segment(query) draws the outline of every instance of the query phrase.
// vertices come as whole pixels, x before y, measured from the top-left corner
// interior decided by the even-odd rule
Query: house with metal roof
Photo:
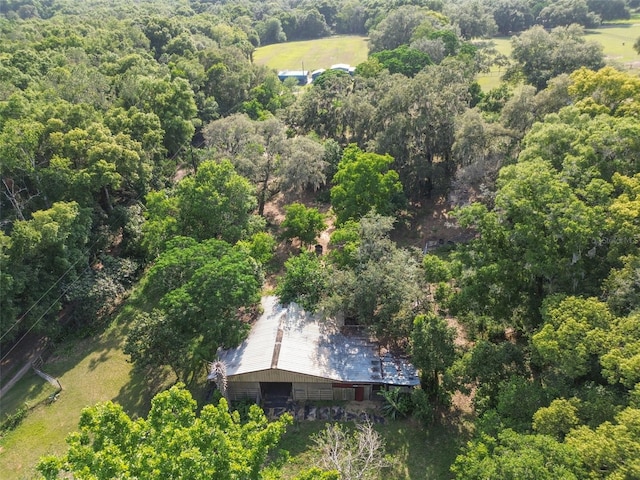
[[[311,315],[295,304],[284,306],[278,303],[277,297],[269,296],[262,299],[263,313],[253,326],[246,340],[236,348],[219,352],[219,359],[226,364],[228,398],[232,400],[251,399],[258,402],[270,396],[287,397],[295,401],[314,400],[366,400],[374,398],[377,391],[390,386],[409,388],[419,385],[419,379],[414,367],[406,360],[382,351],[376,343],[362,335],[347,335],[333,322]]]

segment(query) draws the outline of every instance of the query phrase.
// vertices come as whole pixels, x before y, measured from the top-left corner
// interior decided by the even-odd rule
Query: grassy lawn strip
[[[387,454],[394,458],[395,464],[385,476],[398,480],[412,480],[445,479],[452,478],[449,469],[461,447],[467,439],[455,426],[434,425],[425,430],[415,422],[408,420],[389,421],[383,425],[377,425],[376,428],[384,438]],[[300,422],[290,427],[278,447],[288,451],[290,456],[289,461],[284,465],[283,480],[294,478],[296,474],[318,463],[318,458],[313,449],[313,442],[308,437],[324,429],[326,422],[317,421],[313,422]],[[353,423],[348,424],[353,428]]]
[[[633,48],[634,42],[640,35],[640,19],[639,23],[631,24],[624,24],[606,25],[600,28],[592,30],[586,30],[585,37],[587,41],[595,41],[602,44],[607,62],[624,65],[631,62],[640,62],[640,57]]]
[[[22,407],[25,407],[30,410],[46,400],[57,391],[57,388],[41,378],[31,370],[10,390],[5,395],[0,402],[0,416],[2,420]]]
[[[291,42],[269,45],[256,49],[253,56],[255,64],[264,65],[277,70],[301,70],[304,62],[304,69],[310,71],[322,68],[329,68],[332,64],[345,63],[355,66],[367,59],[368,53],[368,45],[366,37],[354,36],[335,36],[314,40]]]

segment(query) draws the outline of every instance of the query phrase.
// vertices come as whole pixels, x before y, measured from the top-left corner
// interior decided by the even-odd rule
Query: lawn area
[[[322,68],[329,68],[332,64],[345,63],[355,66],[367,59],[368,53],[367,37],[353,36],[334,36],[314,40],[291,42],[269,45],[256,49],[253,56],[255,64],[264,65],[277,70],[301,70],[304,63],[304,70],[311,71]]]
[[[39,458],[47,454],[59,454],[64,453],[66,445],[64,440],[69,433],[77,429],[81,411],[85,407],[103,401],[110,400],[120,403],[130,415],[145,415],[150,405],[150,400],[159,387],[166,382],[167,378],[148,378],[134,373],[126,355],[122,351],[126,322],[116,323],[94,338],[71,341],[58,347],[50,359],[42,368],[47,373],[59,379],[63,389],[54,403],[43,402],[34,407],[20,425],[0,439],[0,479],[7,480],[33,478],[34,468]],[[28,374],[17,384],[3,401],[7,412],[12,406],[16,407],[28,402],[36,402],[48,393],[47,384],[37,376]],[[127,318],[126,307],[117,319]]]
[[[477,80],[480,85],[485,92],[497,87],[500,86],[502,75],[506,72],[506,67],[493,66],[488,73],[478,75]],[[491,46],[499,52],[509,58],[511,51],[511,37],[495,37],[490,40]]]
[[[606,62],[623,69],[629,69],[633,65],[633,70],[640,75],[640,57],[633,48],[633,44],[640,35],[640,17],[632,21],[621,23],[608,24],[596,29],[585,31],[585,40],[599,42],[603,47]],[[485,92],[500,85],[500,77],[504,74],[505,68],[493,67],[489,73],[478,76],[478,81]],[[507,56],[511,53],[510,37],[497,37],[490,40],[497,51]]]
[[[395,420],[375,427],[385,439],[386,451],[396,462],[385,477],[400,480],[438,480],[451,478],[450,467],[467,438],[453,426],[435,425],[425,430],[415,422],[407,420]],[[313,443],[309,437],[323,429],[326,422],[302,422],[289,427],[279,447],[289,452],[290,458],[284,468],[284,480],[292,478],[301,471],[316,464],[317,458],[313,451]]]
[[[588,40],[596,41],[602,44],[607,61],[615,64],[619,64],[624,67],[628,64],[634,62],[640,62],[640,57],[633,48],[633,44],[640,35],[640,19],[635,23],[614,24],[602,26],[600,29],[587,30],[585,37]],[[636,65],[636,69],[640,68],[640,65]]]

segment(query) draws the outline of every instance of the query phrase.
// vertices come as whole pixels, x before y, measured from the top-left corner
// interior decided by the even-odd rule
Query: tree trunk
[[[264,180],[260,183],[262,183],[262,187],[260,192],[258,196],[258,212],[259,216],[264,216],[264,209],[266,201],[266,196],[268,187],[268,183],[270,178],[270,171],[271,169],[270,164],[270,160],[266,170]]]
[[[103,188],[103,198],[107,213],[112,213],[113,209],[113,208],[108,190],[108,189],[105,185]]]
[[[16,213],[17,218],[24,221],[25,218],[18,202],[15,196],[15,193],[13,189],[14,184],[13,180],[9,179],[9,183],[7,183],[7,180],[3,178],[2,182],[5,188],[5,195],[13,207]]]

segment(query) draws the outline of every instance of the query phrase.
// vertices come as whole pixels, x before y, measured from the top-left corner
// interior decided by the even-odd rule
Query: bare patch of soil
[[[424,251],[444,245],[468,241],[473,237],[473,233],[458,226],[456,221],[451,215],[451,206],[445,197],[439,197],[425,200],[421,203],[411,204],[409,213],[400,218],[392,237],[399,245],[419,248]]]
[[[331,233],[335,230],[334,222],[334,218],[331,213],[329,204],[317,201],[317,192],[310,192],[306,191],[299,194],[289,194],[279,193],[273,196],[269,201],[265,203],[264,212],[264,216],[268,224],[272,229],[272,233],[277,239],[281,232],[280,226],[285,218],[285,207],[296,202],[301,203],[307,207],[317,208],[320,212],[325,215],[325,222],[327,227],[316,240],[317,244],[322,246],[324,255],[328,252]],[[266,278],[264,288],[269,292],[274,290],[276,286],[277,277],[283,273],[282,267],[285,261],[291,256],[299,252],[302,247],[310,250],[314,250],[314,245],[304,247],[297,241],[281,241],[276,248],[274,263],[280,267]]]

